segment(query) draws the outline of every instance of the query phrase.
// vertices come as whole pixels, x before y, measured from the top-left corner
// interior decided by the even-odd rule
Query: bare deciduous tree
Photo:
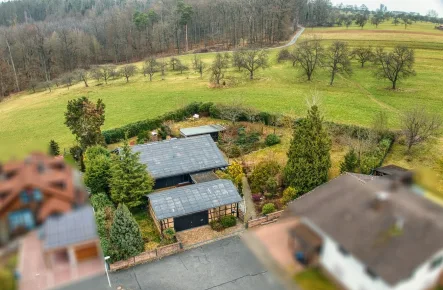
[[[93,67],[90,71],[90,76],[95,79],[99,84],[102,78],[103,79],[104,79],[104,75],[100,67]]]
[[[225,70],[229,65],[229,54],[225,53],[224,54],[220,53],[217,53],[213,62],[211,66],[211,81],[218,85],[220,84],[220,80],[224,79],[224,74]]]
[[[234,52],[233,56],[234,64],[240,68],[246,69],[249,73],[250,80],[253,80],[255,71],[261,68],[265,69],[268,65],[268,54],[266,50],[250,49],[252,50],[241,49]]]
[[[127,64],[129,65],[124,65],[124,66],[120,68],[120,73],[126,78],[126,82],[129,82],[129,78],[133,76],[137,71],[137,67],[136,66],[132,64]]]
[[[74,82],[75,78],[75,76],[71,73],[68,73],[64,74],[61,78],[61,82],[67,86],[67,87],[69,91],[70,86],[72,86]]]
[[[352,53],[352,57],[356,59],[357,59],[358,62],[361,63],[361,67],[363,68],[366,62],[373,60],[374,56],[373,50],[371,46],[367,47],[358,47],[353,49]]]
[[[337,73],[343,73],[352,74],[352,69],[350,59],[350,53],[347,42],[338,41],[334,41],[327,49],[324,54],[324,58],[323,65],[328,68],[331,72],[331,78],[330,85],[333,85],[334,80]]]
[[[323,56],[324,49],[321,45],[320,40],[315,37],[311,40],[307,40],[301,41],[299,45],[295,49],[293,53],[295,62],[301,66],[305,73],[309,81],[310,81],[315,70],[320,63],[320,61]]]
[[[194,70],[200,74],[200,78],[202,78],[204,70],[205,70],[206,66],[206,64],[200,59],[202,58],[197,58],[197,57],[195,54],[193,61],[193,66]]]
[[[74,72],[74,73],[77,77],[79,81],[83,81],[85,85],[85,87],[89,87],[88,82],[89,76],[89,72],[83,69],[79,69]]]
[[[143,72],[145,76],[148,75],[150,76],[150,81],[152,81],[152,78],[155,73],[158,72],[158,63],[155,57],[151,57],[147,59],[144,61]]]
[[[391,81],[392,85],[392,89],[397,89],[397,82],[402,79],[406,78],[412,75],[415,75],[415,71],[413,68],[415,61],[414,50],[407,47],[408,46],[400,45],[396,46],[392,52],[385,52],[383,48],[377,48],[375,55],[375,62],[380,66],[376,74],[378,77],[387,79]]]
[[[416,107],[416,108],[406,111],[403,115],[401,122],[402,130],[404,134],[406,139],[407,150],[408,154],[413,146],[428,139],[433,136],[438,134],[442,125],[442,121],[440,117],[436,114],[432,114],[428,112],[425,108],[421,107]]]
[[[102,72],[103,78],[106,84],[107,84],[107,81],[112,77],[113,77],[117,76],[118,72],[117,67],[114,65],[105,65],[100,67]]]

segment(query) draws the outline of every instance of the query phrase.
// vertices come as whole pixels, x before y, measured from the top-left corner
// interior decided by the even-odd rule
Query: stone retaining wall
[[[182,246],[181,241],[173,244],[167,245],[150,251],[146,251],[136,256],[130,258],[126,260],[116,262],[110,265],[110,271],[116,271],[134,266],[135,265],[144,263],[148,262],[168,256],[179,252],[182,250]]]
[[[270,222],[278,219],[282,215],[283,211],[276,211],[278,212],[271,213],[265,216],[250,220],[247,223],[247,228],[251,228],[262,225],[262,224]]]

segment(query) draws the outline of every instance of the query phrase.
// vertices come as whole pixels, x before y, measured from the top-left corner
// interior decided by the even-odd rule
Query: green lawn
[[[106,119],[104,129],[116,127],[135,121],[152,117],[177,108],[192,101],[232,102],[237,100],[261,110],[302,115],[306,112],[306,99],[316,92],[320,96],[322,109],[326,120],[368,126],[375,114],[382,110],[389,113],[391,127],[395,128],[399,127],[399,114],[404,110],[418,103],[443,116],[443,84],[441,80],[443,76],[443,32],[433,29],[433,25],[418,23],[408,27],[405,34],[404,27],[387,24],[382,25],[376,30],[369,24],[364,30],[364,35],[358,31],[357,27],[345,28],[337,28],[307,29],[303,37],[307,37],[314,32],[320,35],[326,43],[336,39],[348,39],[351,45],[358,45],[362,43],[377,43],[388,46],[406,41],[417,47],[416,55],[417,61],[416,69],[417,76],[400,83],[398,92],[389,90],[389,82],[378,80],[374,77],[374,67],[370,65],[362,70],[355,61],[353,76],[338,77],[333,87],[328,85],[329,73],[319,69],[312,82],[307,82],[299,69],[295,69],[288,63],[276,63],[276,50],[271,51],[271,67],[258,72],[255,80],[249,81],[246,72],[240,73],[232,67],[227,74],[227,88],[214,88],[208,83],[209,73],[205,73],[202,80],[194,71],[179,73],[168,72],[166,80],[162,81],[159,75],[155,75],[153,83],[139,74],[127,83],[123,78],[99,85],[94,81],[90,80],[90,87],[86,88],[80,83],[70,88],[58,88],[51,92],[21,93],[5,101],[0,104],[0,160],[23,156],[33,150],[46,150],[49,140],[53,139],[60,143],[62,149],[74,145],[74,139],[64,124],[64,113],[68,100],[82,96],[87,96],[94,100],[102,98],[106,106]],[[214,54],[202,54],[203,60],[209,64]],[[183,61],[190,66],[192,55],[181,56]],[[399,33],[386,33],[381,31],[393,31]]]
[[[294,279],[299,287],[304,290],[339,290],[339,288],[328,279],[319,269],[315,268],[311,268],[303,271],[297,274]]]
[[[133,216],[139,225],[141,232],[143,238],[145,242],[145,250],[150,250],[157,247],[160,244],[161,240],[158,230],[157,230],[153,220],[146,209],[141,209],[137,208],[132,211]]]

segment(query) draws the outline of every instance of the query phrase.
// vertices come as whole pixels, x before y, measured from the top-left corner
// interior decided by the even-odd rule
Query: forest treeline
[[[344,16],[349,21],[357,21],[359,14],[368,18],[370,13],[365,7],[334,7],[329,0],[80,0],[17,0],[0,3],[0,100],[11,93],[35,87],[36,83],[49,82],[68,72],[78,69],[88,69],[93,65],[109,63],[126,63],[143,59],[149,56],[160,54],[180,54],[189,50],[198,51],[233,49],[242,46],[270,46],[288,39],[298,25],[315,26],[347,25]]]

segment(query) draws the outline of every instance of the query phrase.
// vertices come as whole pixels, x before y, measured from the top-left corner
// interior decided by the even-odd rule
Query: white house
[[[296,258],[307,264],[318,263],[337,283],[350,290],[418,290],[433,289],[443,271],[443,208],[414,193],[396,180],[391,178],[365,178],[360,175],[345,174],[319,187],[291,203],[285,215],[298,218],[300,223],[290,230],[293,253]]]

